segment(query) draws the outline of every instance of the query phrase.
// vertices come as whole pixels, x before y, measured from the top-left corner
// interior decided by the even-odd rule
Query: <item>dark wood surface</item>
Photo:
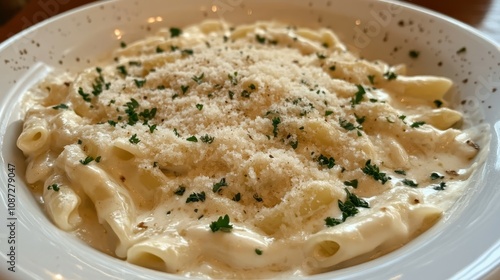
[[[51,16],[97,0],[28,0],[0,0],[0,10],[2,11],[0,21],[0,42],[28,27]],[[406,0],[408,2],[434,10],[452,17],[470,25],[476,28],[500,44],[500,0]],[[18,3],[8,5],[9,1]]]

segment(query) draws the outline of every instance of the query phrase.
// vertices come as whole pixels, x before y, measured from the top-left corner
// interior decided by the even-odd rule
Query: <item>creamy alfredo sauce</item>
[[[324,29],[312,30],[268,22],[232,27],[223,22],[205,22],[185,29],[169,28],[152,37],[130,44],[123,43],[111,62],[76,73],[67,73],[49,78],[28,94],[24,129],[17,143],[28,158],[27,181],[34,186],[48,214],[59,228],[73,232],[92,246],[106,253],[142,266],[186,276],[224,278],[264,278],[281,275],[304,275],[332,270],[369,260],[398,248],[434,224],[462,193],[466,182],[477,164],[475,158],[479,150],[477,135],[484,131],[459,130],[463,114],[448,108],[443,96],[452,85],[449,79],[431,76],[406,77],[404,65],[392,66],[380,61],[371,62],[360,59],[348,52],[331,31]]]

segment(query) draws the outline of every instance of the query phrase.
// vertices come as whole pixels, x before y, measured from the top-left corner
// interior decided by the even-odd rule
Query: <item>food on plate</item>
[[[348,51],[331,30],[296,27],[276,22],[264,22],[235,26],[223,21],[207,21],[185,28],[166,28],[154,36],[135,42],[122,42],[111,60],[77,73],[55,73],[26,94],[24,125],[17,144],[27,158],[26,180],[41,199],[47,214],[58,228],[71,232],[101,251],[141,266],[182,275],[234,278],[262,278],[278,275],[306,275],[342,268],[378,257],[402,246],[436,223],[462,192],[477,163],[475,159],[479,149],[474,132],[460,128],[463,114],[450,108],[443,97],[453,84],[450,79],[433,76],[408,76],[404,65],[389,65],[382,61],[366,61]]]

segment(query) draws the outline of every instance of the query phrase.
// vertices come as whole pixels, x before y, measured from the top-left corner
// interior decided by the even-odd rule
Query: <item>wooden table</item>
[[[500,0],[406,0],[408,2],[429,8],[452,17],[468,24],[476,28],[500,44]],[[30,0],[19,12],[6,23],[0,27],[0,42],[1,42],[25,28],[49,17],[55,14],[63,12],[97,0],[73,0],[69,1],[45,0]],[[15,1],[13,0],[0,0],[3,1]]]

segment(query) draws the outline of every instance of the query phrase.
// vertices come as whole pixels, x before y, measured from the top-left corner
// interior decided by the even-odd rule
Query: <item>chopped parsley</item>
[[[351,101],[352,106],[359,104],[363,99],[363,98],[366,93],[366,92],[363,86],[358,84],[357,86],[358,90],[355,94]]]
[[[440,100],[434,100],[433,103],[435,104],[437,108],[440,108],[443,104],[444,103]]]
[[[320,166],[325,166],[329,169],[333,168],[335,165],[335,159],[332,157],[328,157],[321,154],[318,158],[318,160],[317,160]]]
[[[135,110],[136,109],[139,107],[139,103],[133,98],[131,98],[130,101],[125,104],[126,109],[125,110],[126,115],[127,113],[128,119],[128,124],[130,125],[134,125],[138,122],[139,118],[139,116]]]
[[[176,128],[174,128],[173,131],[175,136],[180,137],[182,136],[178,133],[178,132]]]
[[[440,175],[439,173],[433,172],[432,174],[431,172],[430,178],[431,180],[444,179],[444,176]]]
[[[297,149],[298,145],[298,140],[294,141],[290,141],[290,144],[293,149]]]
[[[120,42],[120,47],[122,48],[126,48],[127,46],[127,44],[123,41]]]
[[[278,133],[278,126],[281,122],[281,121],[280,117],[274,117],[272,120],[273,132],[273,136],[276,137],[277,137]]]
[[[331,71],[335,71],[336,69],[336,65],[333,65],[329,67],[330,72]]]
[[[186,55],[193,55],[194,53],[195,52],[191,49],[183,49],[182,51],[181,49],[181,54]]]
[[[334,112],[330,110],[326,110],[328,111],[325,111],[325,117],[330,115],[334,113]]]
[[[328,57],[325,55],[320,53],[316,53],[317,58],[321,60],[325,59]]]
[[[60,188],[58,184],[53,184],[47,187],[48,190],[52,190],[57,192],[61,189]]]
[[[145,79],[143,80],[134,79],[135,84],[137,88],[141,88],[145,85],[146,81]]]
[[[200,140],[204,143],[210,144],[214,141],[215,137],[211,136],[210,137],[207,133],[206,135],[200,137]]]
[[[423,121],[416,121],[418,122],[414,122],[409,126],[412,128],[417,128],[425,124],[425,122]]]
[[[257,33],[255,37],[257,41],[258,42],[262,44],[265,44],[266,40],[266,38],[262,36],[261,36],[258,34]]]
[[[204,77],[204,73],[203,73],[198,76],[193,76],[192,79],[194,81],[198,84],[201,84],[203,81]]]
[[[194,142],[198,142],[198,141],[197,137],[193,135],[193,136],[190,137],[186,139],[187,141]]]
[[[95,162],[99,163],[101,160],[101,156],[97,156],[95,159]]]
[[[325,221],[325,225],[329,227],[333,227],[334,226],[342,223],[343,221],[340,219],[330,217],[326,217],[324,221]]]
[[[62,104],[61,102],[61,104],[51,107],[56,110],[61,109],[66,109],[70,108],[65,104]]]
[[[214,193],[220,192],[222,187],[227,187],[228,185],[225,178],[223,178],[217,183],[213,184],[213,188],[212,189]]]
[[[203,104],[197,104],[195,105],[197,109],[201,111],[203,108]]]
[[[151,109],[146,109],[139,113],[139,116],[143,118],[144,120],[144,124],[147,124],[148,121],[153,119],[155,117],[157,110],[157,108],[155,107]]]
[[[263,251],[257,248],[256,247],[255,252],[257,255],[262,255],[263,253]]]
[[[362,124],[365,120],[366,119],[365,116],[361,117],[359,117],[356,115],[355,114],[356,120],[356,121],[358,124],[357,126],[350,122],[344,119],[339,118],[339,124],[340,126],[348,131],[357,130],[357,135],[360,136],[361,136],[361,132],[359,131],[363,130]]]
[[[402,175],[406,175],[406,171],[404,170],[394,170],[395,173]]]
[[[152,133],[156,130],[157,126],[156,124],[152,125],[148,125],[150,133]]]
[[[355,216],[359,212],[358,207],[366,208],[370,208],[368,202],[351,193],[345,187],[346,195],[347,193],[345,202],[338,200],[338,206],[342,213],[342,218],[340,219],[329,217],[326,218],[325,221],[326,226],[331,227],[342,223],[349,217]]]
[[[164,49],[159,46],[157,46],[155,51],[157,52],[155,53],[163,53],[164,51]]]
[[[136,66],[138,67],[142,65],[142,63],[138,61],[129,61],[128,64],[130,66]]]
[[[418,185],[415,181],[407,179],[403,179],[405,180],[402,180],[402,183],[405,185],[412,187],[417,187]]]
[[[172,38],[180,36],[182,34],[182,30],[178,28],[174,27],[171,27],[170,29],[170,33]]]
[[[375,81],[374,82],[375,76],[373,75],[368,75],[367,77],[370,83],[370,84],[374,85]]]
[[[341,127],[349,131],[351,131],[357,128],[356,127],[353,123],[351,123],[344,119],[339,119],[339,123]]]
[[[246,90],[244,90],[241,92],[241,96],[245,98],[249,98],[251,94],[252,93]]]
[[[119,65],[121,66],[117,66],[116,68],[120,74],[124,75],[125,76],[129,75],[128,74],[126,67],[123,65]]]
[[[186,203],[199,202],[204,202],[206,198],[206,195],[204,191],[200,192],[202,193],[194,193],[190,194],[186,200]]]
[[[183,94],[185,94],[189,88],[189,86],[185,85],[181,85],[181,90]]]
[[[385,72],[383,75],[386,79],[390,81],[391,80],[397,79],[397,74],[391,71],[387,71],[389,72]]]
[[[446,186],[446,183],[445,182],[441,182],[440,184],[434,187],[434,190],[444,190]]]
[[[353,188],[357,188],[358,186],[358,180],[356,179],[352,179],[354,180],[346,181],[342,182],[344,183],[344,185],[348,186],[352,186]]]
[[[133,134],[129,139],[129,142],[133,144],[138,144],[141,140],[137,138],[137,134]]]
[[[238,84],[238,80],[237,77],[238,73],[236,72],[235,71],[233,75],[229,74],[228,73],[228,78],[230,81],[232,85],[236,85]]]
[[[94,161],[94,158],[90,156],[87,156],[84,160],[80,160],[79,162],[84,165],[87,165],[93,161]]]
[[[82,96],[83,100],[87,102],[91,102],[90,94],[84,92],[82,87],[79,87],[78,92],[79,95]]]
[[[241,195],[242,194],[238,193],[234,195],[232,199],[233,201],[237,202],[241,200]]]
[[[228,215],[226,214],[223,218],[221,215],[218,219],[210,224],[210,229],[214,232],[220,231],[225,232],[229,232],[232,230],[233,226],[233,225],[230,224],[230,219]]]
[[[177,189],[174,192],[175,195],[181,196],[185,193],[186,187],[182,185],[179,185]]]
[[[365,164],[365,167],[362,168],[362,171],[366,174],[372,177],[376,180],[382,182],[380,183],[385,184],[391,178],[386,176],[386,173],[380,172],[379,168],[377,165],[373,164],[372,166],[371,161],[372,160],[368,160]]]
[[[346,204],[348,201],[352,203],[355,207],[370,208],[368,202],[358,197],[354,194],[352,194],[347,188],[343,189],[345,190],[347,195]]]

